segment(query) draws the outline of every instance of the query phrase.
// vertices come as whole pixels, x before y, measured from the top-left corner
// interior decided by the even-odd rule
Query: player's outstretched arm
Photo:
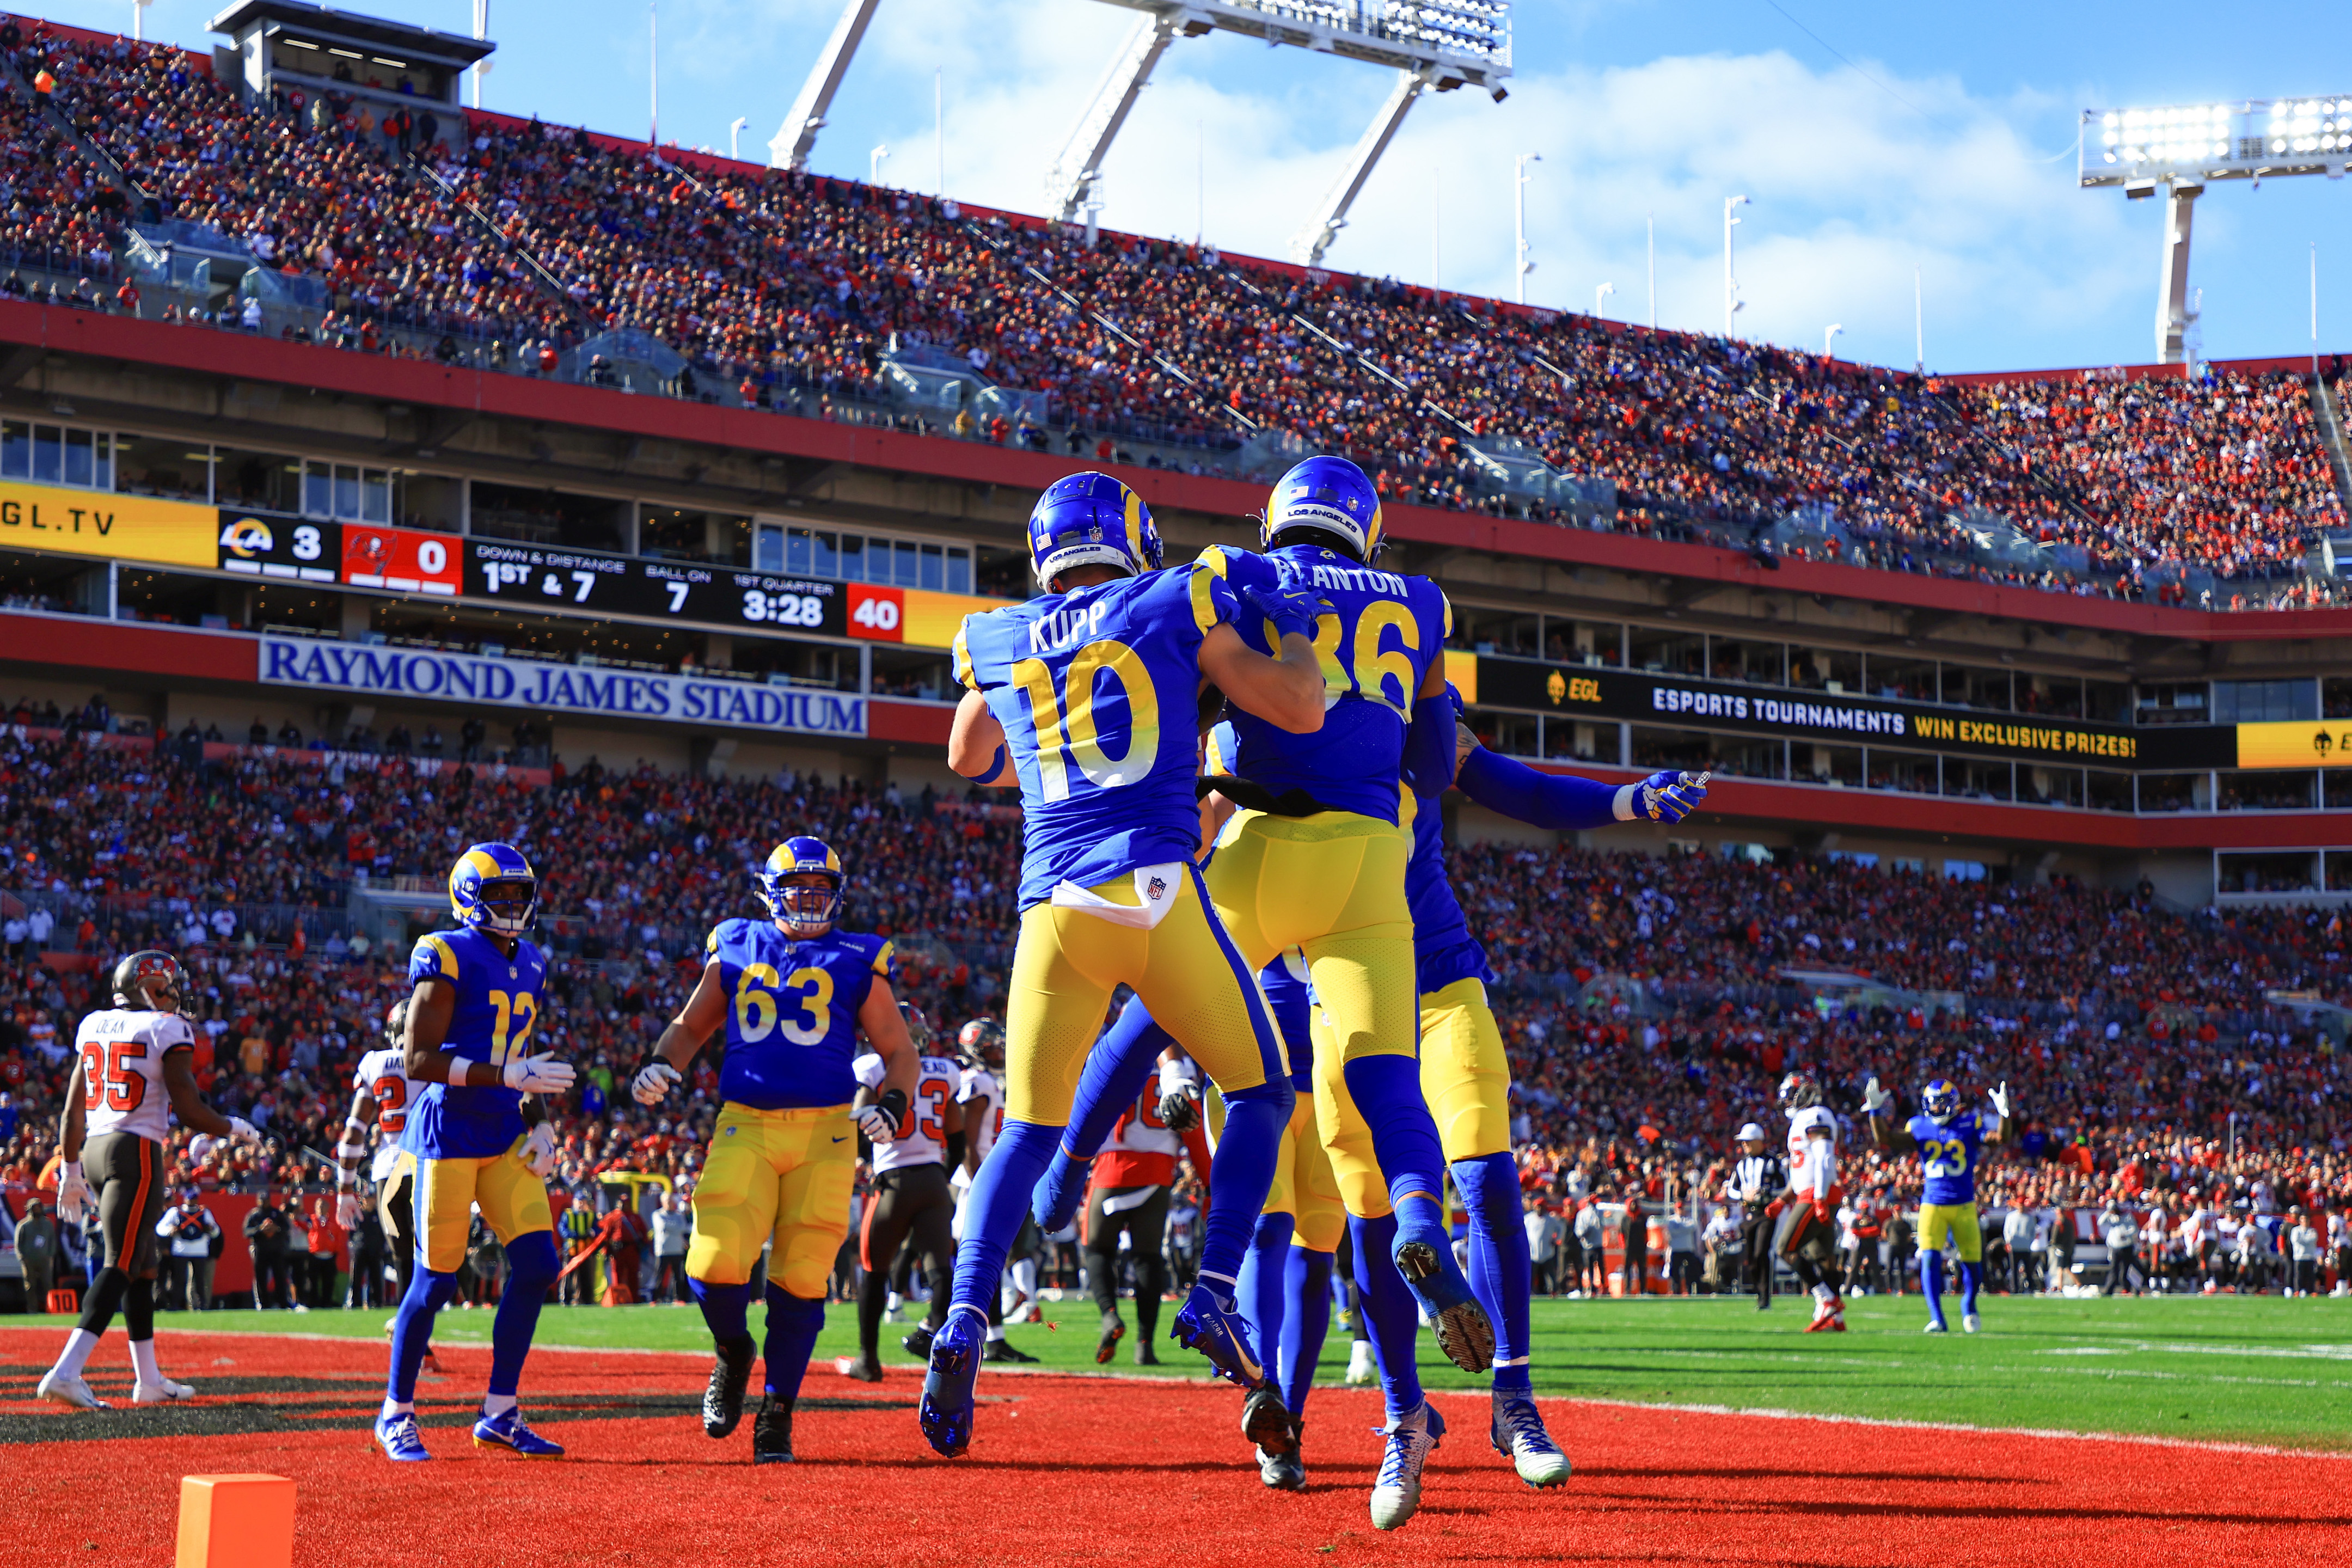
[[[1325,680],[1308,629],[1315,623],[1302,612],[1295,618],[1269,616],[1280,628],[1280,657],[1274,658],[1252,649],[1231,625],[1220,622],[1205,635],[1197,658],[1202,674],[1225,693],[1228,702],[1276,727],[1294,733],[1312,733],[1323,727]],[[1265,608],[1253,598],[1253,607]]]
[[[1010,759],[1004,731],[979,692],[967,690],[961,698],[952,721],[949,746],[949,763],[954,772],[989,788],[1016,786],[1017,775]]]
[[[188,1050],[175,1049],[165,1052],[162,1064],[163,1080],[175,1117],[184,1126],[215,1137],[236,1136],[251,1140],[257,1138],[257,1130],[243,1119],[226,1117],[212,1108],[204,1099],[194,1079]]]
[[[1632,818],[1619,816],[1617,806],[1626,789],[1576,776],[1550,773],[1496,754],[1475,743],[1460,763],[1455,782],[1471,800],[1497,813],[1555,832],[1585,830]]]
[[[1883,1089],[1877,1078],[1873,1075],[1864,1086],[1864,1107],[1874,1142],[1878,1146],[1901,1153],[1916,1153],[1917,1142],[1906,1127],[1895,1127],[1890,1131],[1885,1113],[1893,1098]]]
[[[1996,1144],[2007,1142],[2013,1130],[2012,1104],[2007,1083],[2003,1080],[1996,1085],[1989,1095],[1999,1116],[1998,1125],[1986,1138],[1986,1142]]]

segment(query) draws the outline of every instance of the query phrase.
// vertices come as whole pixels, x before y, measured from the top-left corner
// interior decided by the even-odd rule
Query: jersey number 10
[[[1150,774],[1160,746],[1159,695],[1140,658],[1129,645],[1111,638],[1086,644],[1070,658],[1058,693],[1054,669],[1042,658],[1024,658],[1012,666],[1011,679],[1027,694],[1035,741],[1042,795],[1045,801],[1060,801],[1069,795],[1068,763],[1074,762],[1091,785],[1101,790],[1131,784]],[[1129,742],[1126,753],[1114,759],[1103,749],[1094,711],[1096,679],[1105,673],[1116,679],[1124,694],[1129,713]]]

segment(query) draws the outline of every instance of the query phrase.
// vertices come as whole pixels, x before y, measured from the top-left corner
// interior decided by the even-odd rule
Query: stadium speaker
[[[2126,182],[2124,188],[2127,199],[2136,200],[2151,197],[2156,194],[2157,183],[2152,179],[2136,179]]]

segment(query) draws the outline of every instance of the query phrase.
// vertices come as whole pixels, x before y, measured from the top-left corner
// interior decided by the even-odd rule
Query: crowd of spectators
[[[971,437],[1110,457],[1115,437],[1228,458],[1259,435],[1356,456],[1397,499],[1566,520],[1574,507],[1513,483],[1477,453],[1531,456],[1571,479],[1615,487],[1614,527],[1754,538],[1792,516],[1809,524],[1781,549],[1894,570],[1955,571],[2084,592],[2185,598],[2189,572],[2214,574],[2217,608],[2328,601],[2336,590],[2302,572],[2306,551],[2344,516],[2305,378],[2288,372],[2132,381],[2102,377],[1948,383],[1736,340],[1659,332],[1363,278],[1226,259],[1211,248],[961,212],[953,202],[642,145],[491,114],[379,112],[363,97],[250,103],[182,51],[14,24],[0,121],[8,242],[105,257],[93,298],[108,299],[104,240],[135,192],[141,216],[207,225],[284,279],[316,279],[334,319],[319,335],[360,349],[397,347],[375,322],[495,345],[484,363],[551,372],[558,349],[613,331],[646,333],[685,360],[681,394],[829,412],[890,402],[894,353],[955,368],[1010,396],[1003,412],[957,415],[951,427]],[[2014,526],[2009,551],[1986,553],[1988,533]],[[42,101],[98,152],[87,160]]]

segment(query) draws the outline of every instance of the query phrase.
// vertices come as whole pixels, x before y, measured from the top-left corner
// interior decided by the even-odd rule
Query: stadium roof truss
[[[2078,184],[2084,188],[2121,186],[2131,200],[2155,195],[2160,185],[2168,195],[2156,328],[2158,363],[2182,363],[2191,314],[2188,309],[2188,270],[2193,205],[2209,181],[2320,174],[2341,180],[2352,157],[2352,97],[2322,97],[2125,110],[2084,110],[2078,157]]]

